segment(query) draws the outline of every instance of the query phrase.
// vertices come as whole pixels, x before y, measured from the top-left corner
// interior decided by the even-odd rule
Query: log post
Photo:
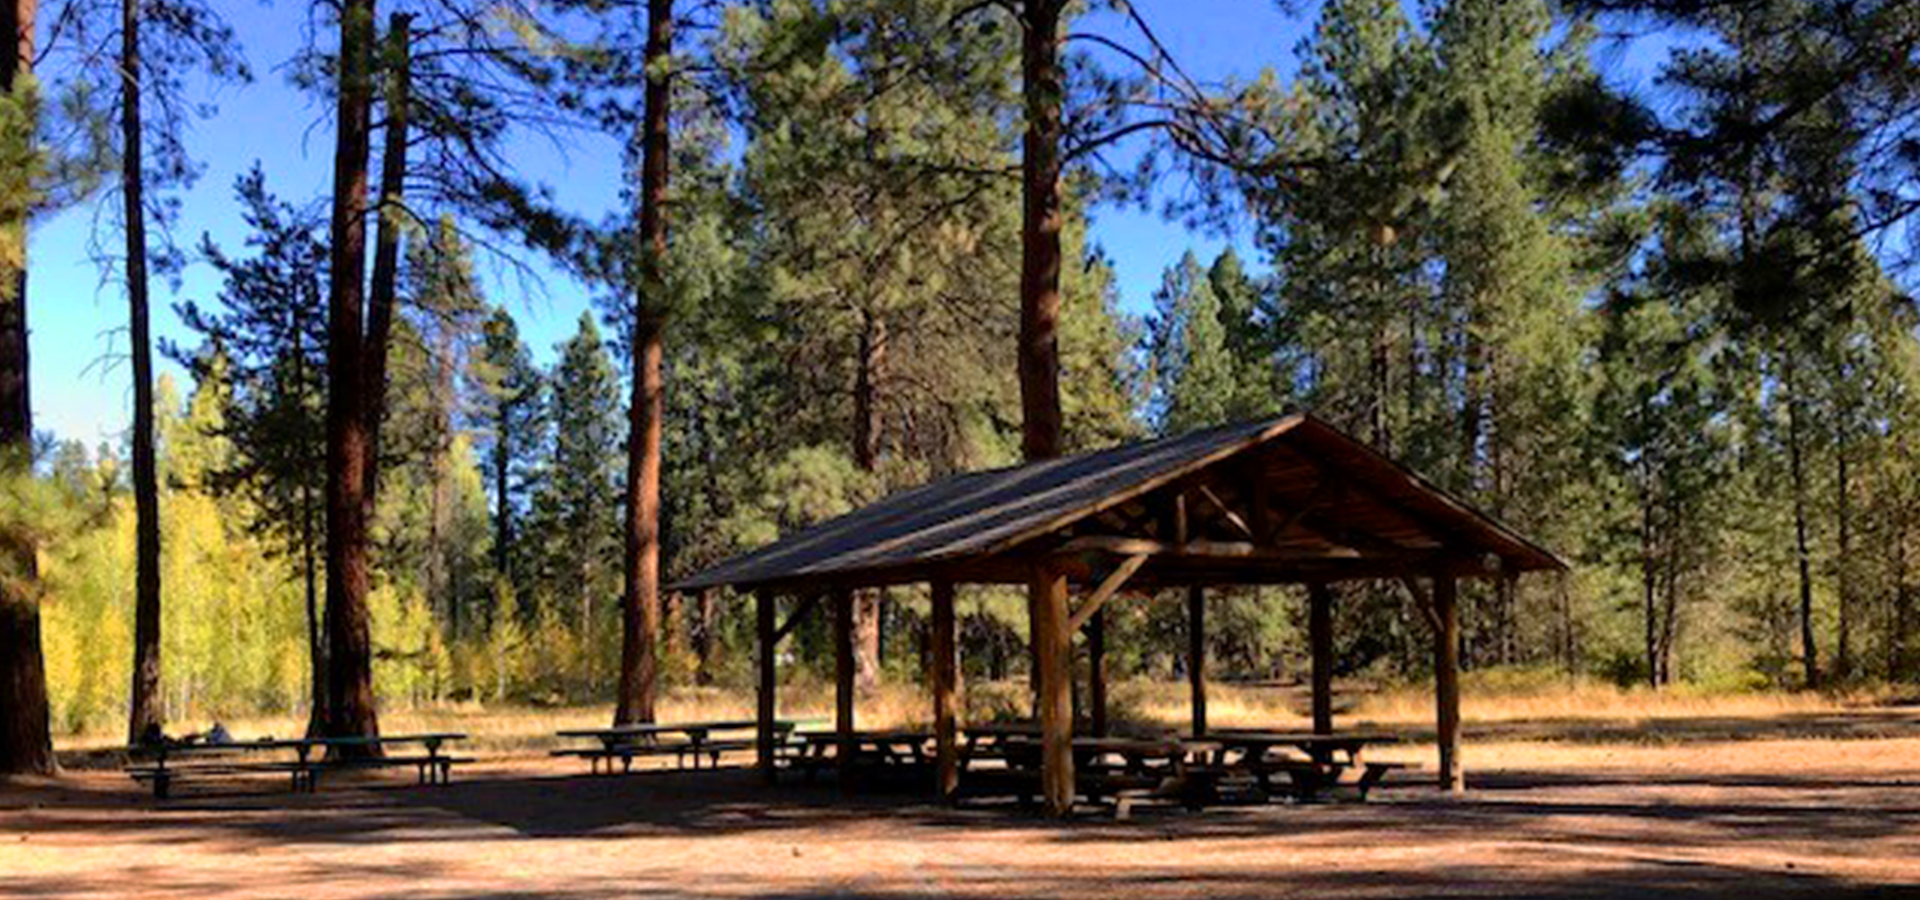
[[[1192,732],[1195,738],[1203,737],[1207,731],[1207,699],[1205,669],[1206,665],[1205,634],[1205,599],[1204,590],[1199,584],[1189,586],[1187,598],[1188,626],[1188,673],[1191,697]]]
[[[957,735],[958,700],[955,607],[955,586],[951,580],[940,579],[931,583],[930,682],[933,694],[933,715],[936,744],[936,793],[942,800],[951,800],[957,792],[959,775]]]
[[[1095,611],[1087,623],[1087,641],[1089,664],[1089,685],[1090,727],[1092,735],[1104,737],[1109,734],[1107,687],[1107,674],[1105,660],[1105,613],[1103,608]]]
[[[1039,722],[1042,734],[1041,780],[1046,809],[1050,815],[1064,816],[1070,813],[1076,793],[1072,745],[1072,687],[1067,579],[1064,574],[1048,565],[1043,565],[1033,573],[1031,623],[1038,666]]]
[[[854,752],[856,660],[854,656],[853,629],[854,596],[850,590],[836,589],[833,596],[833,622],[832,633],[835,655],[835,726],[837,738],[837,766],[843,786],[850,782]]]
[[[1308,585],[1309,607],[1309,636],[1311,667],[1312,716],[1314,734],[1330,734],[1333,730],[1333,718],[1331,688],[1333,659],[1332,610],[1332,594],[1327,584],[1316,582]]]
[[[776,650],[776,599],[769,591],[761,590],[756,593],[756,623],[758,651],[757,657],[758,679],[756,748],[758,765],[769,784],[775,780]]]
[[[1432,595],[1435,617],[1435,675],[1439,786],[1446,791],[1457,794],[1465,792],[1465,785],[1460,756],[1459,628],[1455,580],[1451,574],[1435,574]]]

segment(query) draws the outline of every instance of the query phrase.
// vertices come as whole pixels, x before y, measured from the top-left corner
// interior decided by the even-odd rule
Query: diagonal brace
[[[771,645],[777,645],[795,629],[812,609],[819,604],[826,592],[816,592],[806,596],[801,602],[791,613],[786,622],[779,626],[773,634]]]
[[[1076,633],[1113,595],[1119,591],[1147,560],[1151,554],[1137,553],[1125,558],[1117,568],[1104,579],[1082,605],[1069,619],[1067,630],[1068,634]]]

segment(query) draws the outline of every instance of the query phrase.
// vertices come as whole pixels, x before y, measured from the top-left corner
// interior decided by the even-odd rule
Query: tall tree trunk
[[[1683,552],[1677,544],[1666,554],[1662,591],[1664,602],[1658,645],[1659,674],[1658,679],[1660,685],[1664,686],[1672,684],[1672,663],[1673,649],[1676,643],[1680,597],[1680,567]],[[1670,508],[1669,517],[1670,527],[1677,528],[1678,514]]]
[[[1023,198],[1021,300],[1018,364],[1023,416],[1022,454],[1029,462],[1059,457],[1063,448],[1063,423],[1059,387],[1058,323],[1061,304],[1060,280],[1062,268],[1062,144],[1065,85],[1059,58],[1064,0],[1027,0],[1022,6],[1023,31],[1022,60],[1025,131],[1022,156]],[[1060,684],[1055,679],[1070,679],[1071,636],[1061,633],[1067,586],[1064,577],[1037,569],[1028,587],[1037,711],[1042,730],[1042,789],[1049,813],[1063,816],[1071,811],[1074,777],[1070,746],[1071,720],[1070,684]]]
[[[713,666],[715,662],[717,615],[715,588],[701,589],[698,595],[693,633],[696,662],[695,681],[700,684],[708,685],[713,683]]]
[[[864,315],[859,339],[854,402],[853,454],[857,466],[870,477],[876,477],[884,432],[881,390],[886,377],[888,337],[885,319],[868,310]],[[879,589],[863,589],[854,593],[853,622],[856,685],[864,690],[876,687],[881,679],[881,621],[885,592]]]
[[[1782,353],[1783,390],[1786,395],[1790,476],[1792,484],[1799,604],[1799,614],[1805,687],[1809,690],[1818,690],[1821,682],[1813,617],[1811,558],[1808,530],[1807,490],[1804,472],[1802,438],[1802,410],[1795,364],[1789,351]]]
[[[310,704],[307,734],[311,737],[324,735],[329,719],[328,658],[323,610],[319,601],[321,534],[317,521],[324,509],[316,495],[311,477],[303,477],[300,486],[300,544],[310,669]],[[292,304],[289,323],[294,383],[302,386],[309,384],[308,349],[305,345],[308,328],[306,316],[310,313],[304,304]],[[311,454],[312,441],[303,437],[300,446],[313,472],[325,467],[324,454]]]
[[[1023,418],[1023,457],[1029,461],[1057,458],[1063,449],[1063,423],[1059,386],[1058,322],[1061,304],[1060,282],[1063,260],[1061,237],[1063,220],[1061,190],[1064,81],[1059,59],[1060,27],[1064,4],[1061,0],[1030,0],[1025,5],[1023,64],[1025,116],[1022,168],[1023,186],[1021,305],[1018,362]]]
[[[130,345],[133,383],[133,482],[136,511],[136,555],[134,653],[128,731],[129,743],[137,743],[149,730],[161,728],[164,716],[160,696],[162,636],[159,505],[155,448],[147,247],[144,211],[143,144],[141,109],[140,9],[138,0],[122,0],[121,97],[122,165],[121,172]]]
[[[57,768],[50,737],[49,714],[40,624],[37,550],[30,535],[0,529],[0,774],[54,772]],[[11,282],[0,286],[0,478],[31,478],[32,436],[27,317],[27,268],[24,261],[26,229],[25,210],[9,210],[0,227],[18,241],[24,257],[17,271],[0,273]],[[35,0],[14,0],[0,5],[0,91],[19,99],[33,59]]]
[[[1896,526],[1892,531],[1890,554],[1893,562],[1893,597],[1887,671],[1887,680],[1898,683],[1911,677],[1911,639],[1913,623],[1913,600],[1908,578],[1907,546],[1910,510],[1901,508],[1894,514],[1898,517]]]
[[[1643,600],[1644,634],[1649,687],[1660,687],[1659,673],[1656,548],[1654,520],[1655,516],[1651,488],[1653,474],[1643,461],[1643,485],[1641,489],[1640,560]]]
[[[495,578],[513,585],[511,554],[513,539],[512,509],[509,496],[511,468],[508,416],[503,403],[499,416],[493,424],[495,439],[491,462],[496,507],[494,518],[494,554]]]
[[[1843,401],[1835,436],[1836,478],[1837,555],[1835,570],[1837,613],[1837,630],[1833,674],[1843,684],[1853,675],[1853,666],[1851,634],[1854,600],[1852,592],[1851,521],[1849,451],[1852,409]]]
[[[369,180],[368,165],[374,31],[374,0],[345,0],[340,16],[339,84],[331,230],[328,341],[326,592],[329,703],[326,733],[333,736],[377,735],[378,727],[371,672],[372,654],[367,596],[369,588],[368,534],[370,441],[363,305]]]
[[[449,633],[458,635],[463,622],[457,593],[453,588],[452,555],[454,469],[452,460],[454,385],[454,339],[447,328],[437,330],[433,358],[433,388],[434,442],[430,464],[429,554],[427,560],[427,580],[430,608],[443,610]]]
[[[384,128],[377,229],[363,349],[364,408],[366,438],[364,503],[369,522],[375,515],[381,463],[381,433],[387,406],[388,366],[392,326],[396,307],[400,238],[405,215],[404,195],[410,115],[410,14],[397,12],[390,15],[387,38],[388,46],[383,62],[386,122]]]
[[[319,512],[310,485],[302,485],[301,548],[310,669],[310,705],[308,731],[309,736],[321,736],[328,720],[327,657],[318,593],[318,536],[314,521]]]
[[[624,559],[622,660],[615,724],[654,722],[660,606],[660,483],[664,410],[663,335],[667,313],[663,271],[667,250],[666,202],[669,172],[671,83],[667,68],[672,45],[672,0],[648,0],[648,34],[645,50],[646,82],[642,128],[642,178],[639,220],[640,295],[635,298],[632,384],[630,397]]]
[[[1463,348],[1464,367],[1460,427],[1460,454],[1461,478],[1458,488],[1469,497],[1476,497],[1480,485],[1485,383],[1486,351],[1484,343],[1477,335],[1478,317],[1470,310],[1463,330]]]

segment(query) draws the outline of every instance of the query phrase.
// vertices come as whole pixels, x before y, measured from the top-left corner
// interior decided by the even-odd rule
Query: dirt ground
[[[0,787],[0,898],[412,898],[416,900],[578,900],[619,897],[911,897],[1214,898],[1855,896],[1920,897],[1920,721],[1913,712],[1864,713],[1765,722],[1635,723],[1614,728],[1490,730],[1468,748],[1471,793],[1461,799],[1441,795],[1411,774],[1367,803],[1219,808],[1197,813],[1149,807],[1125,823],[1092,813],[1058,824],[1005,808],[945,809],[907,794],[843,793],[835,787],[764,786],[747,770],[589,777],[568,761],[503,758],[473,768],[448,787],[422,788],[397,780],[325,785],[317,795],[288,795],[278,781],[200,789],[158,804],[114,771],[75,771],[60,780]],[[1431,747],[1407,746],[1398,755],[1431,761]]]

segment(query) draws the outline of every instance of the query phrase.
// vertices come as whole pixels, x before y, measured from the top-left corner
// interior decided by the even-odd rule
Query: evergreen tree
[[[27,302],[27,222],[37,198],[36,176],[43,165],[38,136],[39,117],[37,92],[33,72],[36,0],[15,0],[0,6],[0,68],[0,153],[7,163],[0,186],[0,490],[7,493],[7,521],[0,521],[0,773],[51,773],[57,766],[51,742],[38,591],[37,524],[28,517],[32,505],[19,501],[32,476],[33,431],[30,401]]]
[[[503,307],[493,307],[482,324],[480,345],[468,363],[468,420],[475,433],[476,447],[482,458],[493,507],[493,577],[522,597],[530,593],[528,558],[521,527],[543,442],[545,383],[517,329],[514,320]]]
[[[615,570],[608,562],[616,557],[620,487],[618,463],[623,440],[617,374],[592,315],[582,314],[576,334],[558,347],[559,357],[551,377],[552,454],[536,502],[539,525],[547,540],[542,576],[548,593],[536,611],[570,623],[575,637],[594,649],[594,640],[604,634],[596,626],[610,609],[600,603],[615,596]]]
[[[459,377],[468,367],[486,305],[475,280],[468,247],[450,219],[443,216],[431,231],[413,234],[407,245],[401,318],[394,334],[394,361],[384,428],[394,438],[384,450],[380,523],[386,541],[382,566],[390,577],[403,577],[452,634],[460,633],[465,607],[476,599],[469,569],[472,550],[455,539],[467,527],[460,490],[466,470],[455,458],[467,445],[459,429],[463,421]],[[384,497],[388,489],[397,493],[390,505]]]
[[[1231,420],[1238,394],[1236,361],[1230,356],[1223,320],[1223,307],[1200,263],[1190,250],[1176,266],[1169,268],[1154,296],[1156,314],[1150,325],[1150,352],[1156,364],[1158,425],[1161,434],[1180,434]]]
[[[329,262],[322,223],[316,217],[272,196],[266,188],[264,172],[257,166],[236,181],[235,196],[251,231],[246,241],[251,257],[235,257],[204,238],[201,250],[224,280],[217,308],[207,308],[190,301],[177,308],[184,325],[204,338],[205,348],[190,353],[170,346],[167,352],[194,368],[198,397],[223,384],[232,396],[216,433],[232,448],[229,461],[206,472],[207,483],[215,494],[244,500],[246,530],[275,552],[294,558],[306,608],[313,711],[325,710],[326,647],[320,598],[321,554],[324,541],[324,436],[326,322],[321,312]]]

